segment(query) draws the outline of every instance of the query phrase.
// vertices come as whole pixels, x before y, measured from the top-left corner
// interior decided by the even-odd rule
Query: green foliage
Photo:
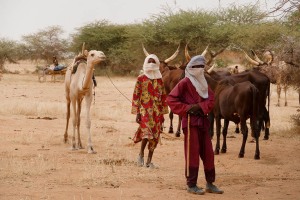
[[[20,50],[19,45],[17,42],[3,38],[0,38],[0,71],[3,71],[4,69],[4,64],[6,61],[12,63],[17,63],[17,61],[19,58],[19,54]]]
[[[58,26],[52,26],[47,28],[36,33],[23,36],[23,40],[24,42],[23,44],[24,54],[28,57],[33,60],[41,59],[49,62],[51,61],[53,56],[56,56],[58,59],[67,57],[68,44],[67,40],[63,39],[62,38],[63,30]]]

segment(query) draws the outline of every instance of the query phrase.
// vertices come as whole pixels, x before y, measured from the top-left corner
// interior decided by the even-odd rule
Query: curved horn
[[[259,64],[260,63],[250,58],[244,50],[241,50],[244,52],[245,56],[246,59],[252,64],[258,66]]]
[[[188,44],[186,44],[185,49],[185,57],[187,62],[189,62],[191,60],[191,56],[189,55],[188,48]]]
[[[255,61],[256,61],[260,64],[263,64],[264,62],[260,60],[253,50],[251,50],[253,56]]]
[[[150,55],[145,48],[143,44],[142,45],[143,51],[146,57]]]
[[[207,45],[206,49],[203,51],[201,55],[204,56],[205,56],[208,50],[209,45]]]
[[[81,51],[82,55],[84,55],[85,47],[85,41],[82,46],[82,53]]]
[[[175,59],[179,52],[180,44],[179,45],[177,49],[173,55],[167,59],[166,58],[164,62],[167,63]]]
[[[211,68],[207,70],[208,75],[209,74],[214,70],[212,69],[216,66],[215,62],[212,67],[209,67]]]

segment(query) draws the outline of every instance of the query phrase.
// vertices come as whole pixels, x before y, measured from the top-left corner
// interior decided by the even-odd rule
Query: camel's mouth
[[[106,56],[100,56],[99,60],[100,58],[100,61],[105,61],[106,60]]]

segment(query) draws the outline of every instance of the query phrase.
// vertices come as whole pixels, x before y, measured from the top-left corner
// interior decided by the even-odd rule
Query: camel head
[[[90,63],[91,61],[91,64],[95,65],[101,62],[106,60],[106,56],[105,55],[102,51],[92,50],[88,52],[86,50],[85,53],[87,55],[87,59]]]

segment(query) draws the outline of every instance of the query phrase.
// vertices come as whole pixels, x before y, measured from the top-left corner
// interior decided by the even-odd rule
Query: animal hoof
[[[238,127],[235,131],[236,134],[237,132],[237,134],[241,132],[239,130]]]
[[[177,137],[180,137],[180,132],[178,132],[174,135]]]
[[[91,148],[88,148],[88,154],[96,154],[98,152],[94,151],[93,147],[89,147]]]
[[[270,138],[268,137],[264,137],[263,140],[268,140]]]
[[[215,151],[214,153],[215,155],[219,155],[219,151]]]
[[[240,158],[244,158],[244,155],[243,154],[239,154],[238,158],[239,157]]]
[[[228,151],[226,149],[222,149],[221,152],[222,153],[226,153]]]
[[[260,158],[260,156],[259,155],[255,155],[254,158],[255,160],[259,160]]]
[[[71,150],[74,151],[78,150],[78,148],[74,147],[72,147]]]

